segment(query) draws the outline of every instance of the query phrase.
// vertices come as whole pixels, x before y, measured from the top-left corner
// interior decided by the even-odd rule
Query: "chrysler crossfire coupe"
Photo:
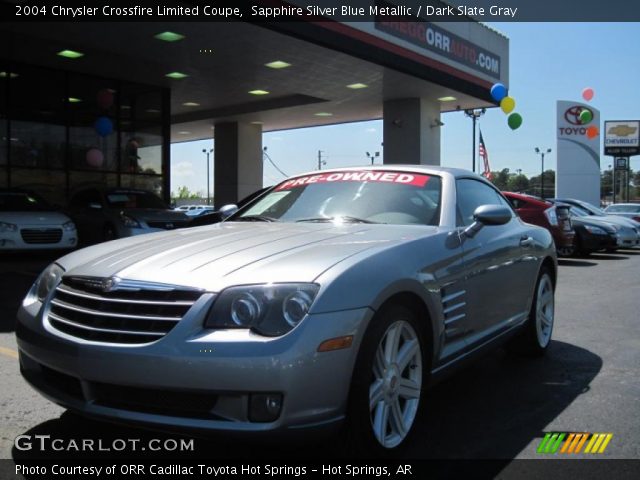
[[[556,250],[549,231],[524,223],[497,189],[483,178],[467,171],[440,167],[387,165],[374,167],[325,170],[289,178],[218,224],[121,239],[80,250],[58,259],[41,274],[22,303],[17,330],[22,375],[34,388],[56,403],[84,415],[163,428],[201,429],[254,434],[340,426],[368,453],[390,453],[406,444],[418,420],[426,386],[484,349],[504,343],[511,351],[541,356],[550,344],[554,320],[554,295],[557,267]]]

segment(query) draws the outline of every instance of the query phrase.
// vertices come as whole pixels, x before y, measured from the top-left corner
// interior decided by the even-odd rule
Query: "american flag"
[[[488,154],[483,138],[481,129],[479,133],[480,138],[479,143],[479,155],[482,159],[484,164],[484,170],[482,173],[483,176],[489,180],[492,180],[492,176],[489,163],[489,159]]]

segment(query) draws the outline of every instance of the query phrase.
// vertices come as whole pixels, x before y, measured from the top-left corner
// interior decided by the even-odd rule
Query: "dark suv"
[[[190,219],[184,213],[172,210],[158,197],[151,192],[145,190],[124,188],[114,189],[87,188],[76,192],[72,197],[69,203],[69,215],[77,226],[80,242],[84,244],[90,244],[125,237],[158,231],[186,227]]]

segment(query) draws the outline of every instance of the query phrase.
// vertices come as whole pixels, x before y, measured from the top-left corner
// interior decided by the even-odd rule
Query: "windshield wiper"
[[[334,216],[332,217],[320,217],[308,218],[296,220],[296,222],[322,223],[327,222],[341,221],[345,223],[365,223],[369,224],[380,223],[352,216]]]
[[[267,216],[263,215],[246,215],[239,217],[232,220],[230,221],[252,221],[273,222],[277,222],[278,220],[272,217]]]

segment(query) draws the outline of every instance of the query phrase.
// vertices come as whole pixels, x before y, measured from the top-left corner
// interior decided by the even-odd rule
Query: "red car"
[[[540,198],[524,194],[508,192],[503,192],[503,194],[511,203],[522,220],[528,223],[546,228],[553,236],[558,255],[563,257],[570,256],[575,252],[575,232],[573,228],[569,214],[570,205],[555,204]]]

